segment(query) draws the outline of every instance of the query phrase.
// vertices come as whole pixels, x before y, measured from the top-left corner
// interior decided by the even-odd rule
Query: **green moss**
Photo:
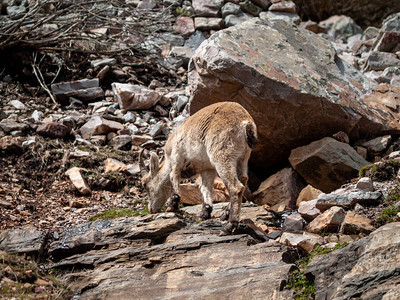
[[[369,164],[361,168],[359,175],[361,177],[368,177],[375,181],[381,181],[379,182],[390,180],[394,180],[400,168],[400,164],[398,161],[392,160],[385,160],[377,164]]]
[[[99,220],[97,219],[107,220],[124,217],[128,217],[139,216],[145,214],[149,214],[149,212],[147,206],[145,206],[140,210],[135,210],[120,208],[114,208],[91,217],[89,220],[92,221]]]
[[[391,205],[391,206],[384,209],[382,211],[380,215],[377,219],[377,223],[382,226],[382,225],[393,222],[396,220],[397,213],[400,212],[400,209],[397,208],[393,205]]]
[[[314,299],[315,292],[314,281],[306,277],[303,273],[298,270],[295,270],[291,275],[286,286],[287,289],[294,289],[295,291],[294,295],[294,299],[298,300],[313,299]]]
[[[318,245],[314,247],[313,251],[304,256],[295,262],[295,265],[299,268],[289,275],[287,286],[286,284],[285,289],[294,289],[294,299],[301,300],[314,299],[315,292],[314,281],[312,278],[308,278],[303,272],[315,256],[323,255],[327,254],[331,252],[342,248],[348,245],[348,242],[336,244],[334,248],[330,249],[325,249]]]
[[[377,171],[378,167],[374,164],[368,164],[361,168],[359,172],[359,177],[369,177]]]

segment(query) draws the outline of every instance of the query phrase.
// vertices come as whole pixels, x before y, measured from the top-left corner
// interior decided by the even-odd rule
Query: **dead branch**
[[[119,0],[89,1],[76,0],[65,1],[47,0],[49,1],[31,0],[26,12],[17,19],[0,19],[0,51],[9,49],[24,48],[42,50],[81,52],[103,54],[122,52],[129,54],[132,50],[136,52],[142,52],[140,45],[147,37],[164,30],[173,20],[169,7],[161,7],[150,10],[140,10],[132,5]],[[114,51],[116,45],[124,44],[124,46]]]

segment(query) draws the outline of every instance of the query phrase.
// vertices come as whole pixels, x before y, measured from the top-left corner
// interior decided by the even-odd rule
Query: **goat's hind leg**
[[[220,233],[223,235],[231,234],[238,226],[243,194],[245,187],[239,180],[235,168],[231,167],[224,166],[223,168],[219,168],[218,173],[221,177],[229,192],[230,199],[228,224],[224,228],[223,232]]]

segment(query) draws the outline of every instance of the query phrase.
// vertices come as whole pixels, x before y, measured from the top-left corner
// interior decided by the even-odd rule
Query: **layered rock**
[[[254,17],[241,25],[225,29],[218,32],[200,46],[189,64],[189,83],[191,87],[190,112],[194,113],[203,107],[219,101],[233,101],[241,103],[252,115],[258,127],[260,145],[254,152],[250,161],[259,170],[284,161],[289,155],[291,149],[340,131],[347,133],[351,139],[377,135],[384,131],[399,132],[398,120],[394,115],[386,115],[386,108],[379,103],[372,110],[361,98],[363,86],[367,81],[351,67],[339,59],[329,42],[303,29],[295,28],[284,22],[277,21],[272,24]]]
[[[293,292],[289,290],[282,290],[290,272],[295,266],[291,264],[296,257],[296,250],[274,243],[260,243],[247,234],[240,234],[220,237],[217,233],[222,227],[221,222],[210,220],[199,224],[187,223],[179,217],[171,213],[107,221],[97,221],[83,225],[73,230],[66,230],[59,240],[51,245],[50,252],[53,256],[63,259],[56,263],[53,267],[67,269],[83,268],[81,272],[67,275],[69,286],[79,293],[82,299],[117,298],[132,298],[132,291],[140,291],[140,295],[135,296],[144,299],[197,297],[203,299],[225,297],[290,299]]]
[[[315,299],[336,299],[334,300],[355,298],[364,299],[396,299],[396,294],[398,298],[398,286],[400,282],[400,277],[399,273],[400,265],[400,253],[398,250],[400,246],[400,235],[398,234],[400,227],[400,223],[392,223],[381,227],[372,233],[367,237],[355,242],[344,248],[333,252],[331,254],[320,256],[313,260],[306,270],[306,275],[311,274],[316,279],[314,280],[316,291]]]

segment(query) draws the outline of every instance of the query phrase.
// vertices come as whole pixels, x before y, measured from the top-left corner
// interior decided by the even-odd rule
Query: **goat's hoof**
[[[233,222],[228,222],[227,226],[226,224],[225,226],[221,232],[220,235],[223,233],[226,233],[223,235],[228,235],[232,234],[234,230],[238,227],[238,222],[236,221],[231,221]]]
[[[168,212],[176,212],[177,210],[177,208],[176,210],[174,206],[168,206],[165,211]]]
[[[204,206],[203,204],[202,211],[200,217],[205,220],[210,219],[211,217],[211,215],[213,208],[211,205],[207,204],[205,204]]]
[[[226,209],[223,213],[220,218],[221,221],[227,221],[229,218],[229,210]]]
[[[167,210],[168,211],[177,211],[179,209],[180,195],[176,194],[173,194],[170,199],[169,204]],[[171,210],[168,210],[169,209]]]

